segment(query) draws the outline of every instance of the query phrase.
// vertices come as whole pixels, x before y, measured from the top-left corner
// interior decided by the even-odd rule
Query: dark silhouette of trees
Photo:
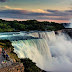
[[[37,30],[43,31],[48,30],[55,30],[53,31],[63,29],[65,27],[63,25],[58,23],[52,22],[48,22],[46,21],[40,22],[36,20],[32,20],[22,21],[15,21],[17,20],[11,21],[7,21],[0,19],[0,32],[6,32],[19,31],[24,31]]]

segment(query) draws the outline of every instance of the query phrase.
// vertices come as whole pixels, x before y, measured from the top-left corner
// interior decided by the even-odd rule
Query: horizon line
[[[31,19],[18,19],[8,18],[4,19],[6,18],[0,18],[0,19],[8,21],[16,21],[14,20],[19,21],[23,21],[32,20],[36,20],[42,22],[47,21],[45,22],[50,22],[61,23],[71,23],[69,21],[65,22],[59,22],[63,20],[43,20]]]

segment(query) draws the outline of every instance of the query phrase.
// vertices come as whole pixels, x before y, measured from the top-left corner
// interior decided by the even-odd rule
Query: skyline
[[[58,23],[63,22],[61,23],[65,22],[69,22],[72,18],[72,1],[70,0],[0,0],[0,19],[11,20],[22,20],[35,19],[41,21],[47,21],[60,22]]]

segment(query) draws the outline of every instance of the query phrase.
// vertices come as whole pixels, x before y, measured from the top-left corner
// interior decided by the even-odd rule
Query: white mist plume
[[[12,44],[15,48],[14,51],[18,54],[19,58],[29,58],[34,62],[35,62],[37,66],[44,70],[49,71],[53,71],[57,72],[55,71],[64,72],[64,71],[68,72],[72,71],[72,67],[71,69],[72,65],[72,40],[65,34],[61,34],[57,35],[56,36],[54,32],[44,32],[42,33],[34,34],[32,35],[36,35],[40,34],[38,35],[43,39],[37,39],[25,40],[13,41]]]
[[[68,28],[72,28],[72,18],[70,21],[70,26],[69,24]]]
[[[71,18],[70,23],[69,23],[65,25],[64,23],[64,27],[67,28],[72,28],[72,20]]]

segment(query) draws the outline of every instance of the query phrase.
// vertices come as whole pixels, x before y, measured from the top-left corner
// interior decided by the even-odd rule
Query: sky
[[[41,21],[48,21],[61,23],[70,22],[70,21],[72,18],[72,0],[0,0],[0,19],[11,20],[26,20],[35,19]]]

